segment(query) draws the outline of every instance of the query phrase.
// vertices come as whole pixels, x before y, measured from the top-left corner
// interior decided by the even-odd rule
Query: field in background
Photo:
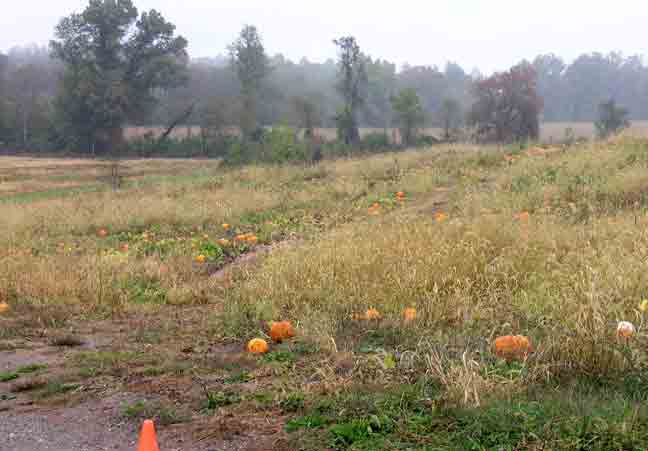
[[[568,129],[572,130],[575,138],[582,138],[591,139],[595,137],[595,128],[593,123],[587,122],[553,122],[549,123],[543,123],[541,127],[541,141],[546,142],[555,142],[564,140]],[[159,136],[165,129],[161,127],[128,127],[126,130],[126,138],[131,139],[137,137],[142,137],[148,133],[153,133],[154,136]],[[628,131],[631,135],[642,137],[648,137],[648,121],[633,121],[631,127]],[[189,136],[197,136],[200,132],[200,127],[179,127],[172,132],[171,136],[175,138],[183,138]],[[328,140],[332,140],[336,138],[336,130],[331,128],[317,129],[317,133]],[[422,133],[439,137],[442,135],[442,130],[438,128],[427,128],[422,130]],[[376,132],[383,132],[385,129],[377,128],[361,128],[361,135],[364,136],[369,133]],[[388,129],[388,134],[399,133],[393,129]]]
[[[66,193],[108,189],[112,184],[112,163],[107,161],[88,159],[64,159],[48,158],[4,157],[0,156],[0,202],[8,200],[33,199],[39,192],[41,198],[49,194],[55,197]],[[179,180],[189,177],[195,178],[218,168],[221,162],[190,159],[147,159],[145,160],[120,160],[118,173],[122,183],[127,185],[153,183],[165,180]]]
[[[62,441],[81,427],[84,443],[101,443],[102,448],[122,450],[125,443],[61,418],[92,409],[92,424],[127,424],[132,438],[143,418],[156,418],[164,449],[232,449],[243,451],[378,451],[541,450],[636,451],[648,449],[648,301],[648,140],[625,135],[606,141],[530,148],[458,145],[320,162],[312,166],[254,166],[222,168],[217,161],[149,160],[123,162],[131,176],[120,191],[81,189],[106,168],[81,160],[0,159],[7,191],[0,208],[0,428],[0,449],[30,449],[31,435],[19,447],[21,421],[33,414]],[[268,339],[270,322],[289,319],[296,327],[296,338],[270,345],[270,353],[256,357],[245,352],[249,338]],[[500,335],[525,335],[534,344],[529,352],[502,359],[493,350],[493,340]],[[616,335],[620,320],[634,323],[634,335],[625,338]],[[62,182],[75,184],[76,190],[57,189]],[[42,188],[48,197],[33,195]]]

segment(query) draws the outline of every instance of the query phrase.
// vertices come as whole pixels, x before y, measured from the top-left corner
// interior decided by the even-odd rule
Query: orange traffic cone
[[[138,451],[159,451],[156,435],[155,427],[152,420],[146,420],[143,424],[140,436],[139,442]]]

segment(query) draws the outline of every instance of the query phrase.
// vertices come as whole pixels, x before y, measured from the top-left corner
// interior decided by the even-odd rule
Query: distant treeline
[[[284,125],[298,129],[324,127],[353,130],[359,126],[377,128],[404,127],[403,122],[410,121],[410,127],[437,127],[446,128],[458,126],[474,108],[475,88],[486,77],[475,70],[469,73],[457,64],[449,63],[444,67],[403,65],[400,69],[393,63],[362,53],[354,40],[334,43],[339,47],[341,59],[318,63],[303,59],[296,63],[278,54],[268,58],[255,28],[247,27],[230,49],[230,55],[191,60],[186,54],[187,40],[174,34],[176,28],[155,11],[142,14],[149,26],[140,28],[131,42],[129,35],[138,12],[132,4],[107,1],[93,3],[85,13],[64,19],[57,29],[50,48],[34,46],[15,48],[0,56],[0,149],[32,150],[76,147],[94,151],[96,142],[108,149],[118,143],[124,126],[210,125],[215,129],[248,121],[251,137],[254,127]],[[631,119],[648,119],[648,68],[639,56],[624,57],[619,53],[589,53],[569,63],[552,54],[542,55],[518,66],[534,68],[536,74],[526,81],[539,98],[540,121],[594,121],[600,116],[600,104],[611,99],[627,110]],[[92,47],[92,40],[84,41],[87,28],[96,34],[92,39],[120,40],[123,49],[111,54]],[[357,92],[344,92],[344,53],[354,58],[348,69],[358,71],[346,81],[363,85]],[[237,67],[232,61],[238,51],[256,55],[258,67]],[[123,22],[119,28],[107,32],[100,22],[104,15],[117,14]],[[150,52],[138,54],[138,46],[128,47],[139,38],[142,46],[157,42]],[[490,114],[489,105],[484,105],[482,118]],[[355,136],[347,136],[346,145],[354,140]],[[76,53],[80,44],[88,49]],[[484,102],[490,94],[484,90]],[[241,118],[241,110],[250,117]],[[239,64],[246,59],[239,54]]]
[[[532,62],[538,76],[538,92],[544,100],[543,121],[596,121],[599,103],[612,98],[629,110],[631,120],[648,120],[648,67],[639,56],[623,57],[621,53],[589,53],[581,56],[570,64],[554,54],[539,55]],[[368,99],[359,119],[364,127],[380,127],[391,126],[390,96],[404,88],[414,88],[422,100],[426,114],[426,126],[440,126],[439,112],[444,98],[457,98],[466,110],[470,104],[470,88],[472,80],[482,75],[477,72],[468,73],[456,63],[449,63],[443,68],[432,66],[404,66],[398,70],[396,65],[385,60],[366,57],[369,82]],[[294,98],[302,97],[311,98],[320,107],[323,127],[335,127],[334,118],[339,98],[334,89],[338,67],[334,59],[317,64],[305,58],[296,63],[279,54],[271,58],[271,70],[263,94],[258,118],[266,125],[292,122]],[[0,54],[0,93],[4,101],[2,114],[5,121],[26,114],[29,120],[39,123],[35,113],[45,113],[42,107],[55,93],[62,66],[50,58],[46,47],[15,47],[5,55]],[[188,86],[157,93],[163,100],[150,117],[142,119],[137,125],[158,125],[168,123],[173,116],[185,108],[194,99],[207,103],[211,99],[234,98],[238,95],[239,85],[235,74],[230,68],[226,57],[192,59],[189,65],[189,81]],[[189,118],[188,123],[198,125],[198,118]],[[42,106],[34,109],[34,104]]]

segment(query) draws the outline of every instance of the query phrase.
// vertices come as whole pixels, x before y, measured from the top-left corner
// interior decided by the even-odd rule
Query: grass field
[[[88,162],[1,159],[0,231],[0,327],[0,357],[24,364],[0,369],[0,393],[17,393],[0,404],[14,418],[20,418],[20,400],[63,409],[116,392],[137,397],[120,410],[128,422],[154,415],[163,431],[182,431],[187,443],[255,450],[648,450],[648,277],[648,140],[630,135],[566,148],[496,148],[461,145],[325,162],[315,166],[221,168],[217,162],[156,160],[125,162],[132,176],[122,190],[95,189],[100,170]],[[268,338],[269,321],[290,320],[298,336],[282,344],[271,344],[269,354],[257,357],[244,352],[251,338]],[[492,342],[502,335],[527,335],[534,348],[525,358],[499,359]],[[637,330],[628,339],[616,335],[619,321],[631,321]],[[45,361],[28,358],[46,348]]]

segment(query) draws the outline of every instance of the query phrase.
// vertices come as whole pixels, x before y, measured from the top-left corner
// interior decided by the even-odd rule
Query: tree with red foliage
[[[527,63],[522,63],[505,72],[497,73],[490,77],[475,82],[474,89],[475,101],[468,116],[469,125],[476,127],[477,136],[481,139],[502,142],[522,141],[529,139],[537,139],[539,135],[539,115],[542,109],[543,103],[537,92],[537,76],[534,67]]]

